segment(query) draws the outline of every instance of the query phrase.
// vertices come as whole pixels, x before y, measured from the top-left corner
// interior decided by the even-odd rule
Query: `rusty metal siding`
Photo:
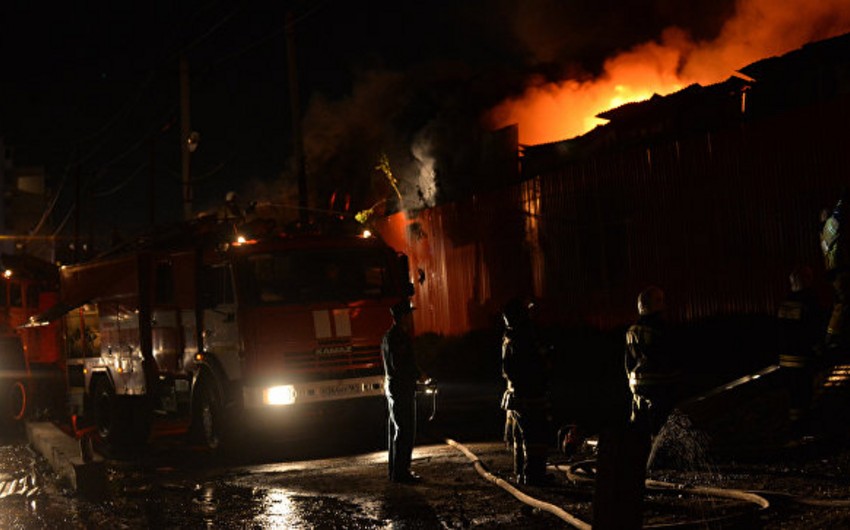
[[[822,294],[826,292],[818,240],[820,208],[833,207],[842,185],[850,185],[850,111],[850,95],[834,101],[715,131],[671,138],[573,162],[506,189],[420,212],[412,222],[401,213],[387,220],[388,225],[418,222],[428,237],[392,243],[427,272],[428,281],[418,289],[415,301],[423,310],[416,315],[417,331],[454,335],[495,324],[500,306],[511,296],[522,293],[538,295],[548,318],[565,325],[588,324],[603,328],[617,327],[634,319],[636,294],[648,284],[657,283],[667,291],[673,318],[685,321],[725,314],[757,313],[772,314],[788,288],[787,276],[796,266],[809,265],[815,270]]]

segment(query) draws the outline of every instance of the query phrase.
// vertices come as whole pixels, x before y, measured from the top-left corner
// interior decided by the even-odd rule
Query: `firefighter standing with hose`
[[[501,407],[506,411],[506,441],[513,450],[514,471],[517,483],[529,485],[545,485],[550,477],[546,473],[547,445],[549,403],[548,398],[546,361],[531,318],[531,303],[521,298],[514,298],[505,305],[502,316],[505,324],[502,348],[502,374],[507,383],[507,388],[503,395]]]
[[[643,500],[647,470],[654,436],[658,434],[674,405],[676,377],[665,316],[666,305],[663,292],[659,287],[651,286],[639,294],[637,303],[639,316],[638,321],[627,329],[625,340],[625,375],[622,385],[622,403],[599,436],[596,485],[593,503],[593,529],[638,529],[642,527]]]

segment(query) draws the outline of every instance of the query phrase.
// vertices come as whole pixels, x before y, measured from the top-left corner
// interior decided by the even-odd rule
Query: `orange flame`
[[[504,101],[490,111],[488,119],[495,128],[518,123],[520,143],[527,145],[551,142],[584,134],[605,121],[595,117],[601,112],[631,102],[646,100],[654,94],[667,95],[694,83],[706,85],[723,81],[737,69],[763,58],[788,52],[812,41],[829,38],[850,31],[850,3],[846,0],[739,0],[735,14],[724,24],[718,37],[712,41],[696,42],[682,29],[668,27],[657,40],[637,45],[630,50],[607,60],[604,65],[603,74],[592,80],[567,80],[555,83],[532,79],[522,96]]]

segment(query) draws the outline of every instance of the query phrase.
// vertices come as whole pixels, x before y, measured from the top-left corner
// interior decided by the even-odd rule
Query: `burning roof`
[[[826,100],[839,93],[850,92],[850,33],[807,45],[781,56],[764,59],[739,69],[744,76],[732,76],[722,82],[705,86],[694,84],[666,96],[656,94],[644,101],[626,103],[596,115],[609,122],[587,133],[571,139],[525,147],[523,153],[523,176],[528,178],[565,161],[578,159],[609,149],[616,149],[637,142],[645,142],[655,137],[709,130],[752,118],[778,112],[784,109],[816,100]]]

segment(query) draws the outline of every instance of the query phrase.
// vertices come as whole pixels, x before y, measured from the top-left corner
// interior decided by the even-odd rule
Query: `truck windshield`
[[[374,299],[391,294],[395,294],[388,268],[390,261],[385,253],[375,249],[335,249],[331,250],[295,250],[281,253],[259,254],[248,256],[242,268],[247,297],[250,303],[261,305],[273,305],[299,303],[313,303],[333,301],[348,302],[365,299]]]

